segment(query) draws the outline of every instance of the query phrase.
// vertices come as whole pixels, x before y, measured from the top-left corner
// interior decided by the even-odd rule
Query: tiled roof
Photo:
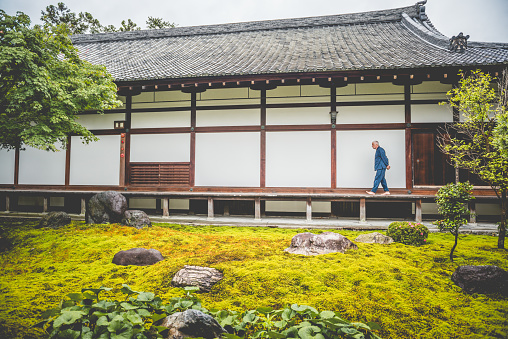
[[[449,39],[436,30],[429,20],[419,21],[416,5],[397,9],[351,14],[239,23],[113,33],[74,35],[72,39],[82,58],[96,64],[103,64],[117,81],[171,79],[239,75],[385,69],[508,64],[508,44],[484,43],[469,42],[467,50],[463,53],[452,52],[448,50]]]

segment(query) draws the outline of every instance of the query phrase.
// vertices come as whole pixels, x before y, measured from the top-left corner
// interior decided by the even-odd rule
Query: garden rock
[[[138,210],[129,210],[125,211],[124,216],[121,222],[121,224],[128,226],[133,227],[137,229],[141,229],[144,227],[152,227],[151,222],[148,216],[144,211]]]
[[[219,338],[222,334],[227,332],[214,318],[198,310],[189,309],[183,312],[178,312],[166,317],[163,321],[162,326],[169,328],[169,332],[168,339],[178,339],[190,337],[195,338],[200,337],[208,339]]]
[[[364,243],[390,244],[394,242],[394,240],[390,237],[382,234],[378,232],[372,232],[374,233],[363,234],[359,235],[354,241]]]
[[[301,233],[296,235],[292,238],[291,245],[285,251],[293,254],[312,255],[326,254],[339,252],[344,254],[347,250],[354,249],[358,249],[357,245],[344,236],[337,233],[329,232],[325,232],[321,234]]]
[[[126,265],[146,266],[151,265],[163,260],[165,260],[161,253],[157,250],[153,249],[137,248],[133,248],[125,251],[121,251],[115,254],[112,263],[119,265],[128,266]]]
[[[125,212],[127,209],[127,199],[121,194],[114,191],[108,191],[95,194],[88,203],[87,218],[87,223],[93,224],[112,223],[117,223],[121,222]]]
[[[493,265],[479,266],[463,265],[465,266],[459,266],[451,276],[451,280],[468,293],[493,294],[498,293],[507,296],[508,294],[508,272],[501,268]]]
[[[200,291],[206,292],[210,292],[211,288],[219,281],[223,278],[223,274],[219,271],[217,269],[205,267],[185,265],[183,269],[179,270],[173,278],[171,284],[176,287],[196,286],[200,288]]]
[[[43,216],[38,225],[38,227],[59,228],[67,225],[71,223],[71,217],[65,212],[54,212],[56,211],[47,214],[47,215]]]

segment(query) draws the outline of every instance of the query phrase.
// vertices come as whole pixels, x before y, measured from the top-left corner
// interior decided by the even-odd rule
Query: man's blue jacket
[[[376,150],[375,157],[375,163],[374,168],[375,170],[386,169],[389,164],[389,161],[387,157],[383,148],[379,146]]]

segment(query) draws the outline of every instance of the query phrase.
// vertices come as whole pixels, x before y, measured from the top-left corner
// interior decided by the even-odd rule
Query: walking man
[[[385,150],[379,146],[379,141],[372,141],[372,148],[376,150],[375,157],[375,163],[374,168],[376,172],[374,183],[373,187],[371,191],[366,191],[367,194],[371,195],[375,195],[376,192],[380,183],[383,187],[384,191],[383,195],[390,195],[390,193],[386,182],[385,175],[386,170],[390,169],[389,161],[385,154]]]

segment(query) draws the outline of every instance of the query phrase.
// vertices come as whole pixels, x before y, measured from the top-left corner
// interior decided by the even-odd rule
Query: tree
[[[0,9],[0,148],[11,148],[21,147],[25,145],[41,149],[56,150],[55,144],[59,142],[66,145],[68,135],[72,134],[81,136],[86,143],[97,139],[93,134],[76,121],[78,112],[90,110],[99,112],[122,105],[117,99],[117,89],[112,77],[106,70],[104,66],[94,65],[80,59],[68,35],[67,27],[61,25],[30,28],[30,18],[20,11],[14,16],[10,16]]]
[[[438,206],[438,211],[444,218],[433,223],[442,231],[448,231],[453,235],[455,241],[450,253],[450,259],[453,263],[453,253],[457,245],[459,232],[459,229],[462,225],[467,224],[467,217],[470,213],[467,205],[470,200],[475,199],[471,196],[473,187],[469,182],[464,183],[452,183],[441,187],[436,195],[436,202]]]
[[[499,149],[503,156],[508,157],[508,70],[504,70],[501,77],[498,82],[500,112],[496,117],[496,126],[494,129],[494,143],[498,149]]]
[[[104,26],[100,24],[99,20],[93,17],[93,15],[87,12],[81,12],[77,14],[71,11],[63,2],[59,2],[56,6],[52,5],[47,6],[45,11],[41,11],[41,19],[46,25],[55,26],[62,24],[67,28],[70,34],[78,34],[93,33],[110,32],[129,31],[140,30],[140,27],[130,19],[122,20],[120,28],[118,28],[113,25],[108,25]],[[146,22],[148,30],[149,29],[174,28],[176,24],[165,21],[161,18],[153,17],[149,16]]]
[[[147,28],[150,29],[155,29],[170,28],[174,28],[177,26],[173,23],[171,23],[167,21],[163,21],[163,19],[161,18],[153,17],[149,16],[146,22]]]
[[[506,113],[506,109],[499,97],[499,93],[506,93],[508,82],[502,83],[497,94],[491,83],[491,76],[476,69],[468,76],[462,73],[459,86],[448,92],[450,105],[461,113],[463,117],[463,122],[448,124],[437,140],[441,151],[450,157],[452,164],[459,168],[465,169],[476,175],[491,187],[500,201],[501,209],[501,218],[499,227],[498,248],[504,248],[504,243],[506,232],[506,227],[508,183],[508,159],[500,148],[496,146],[495,127],[499,117]]]

